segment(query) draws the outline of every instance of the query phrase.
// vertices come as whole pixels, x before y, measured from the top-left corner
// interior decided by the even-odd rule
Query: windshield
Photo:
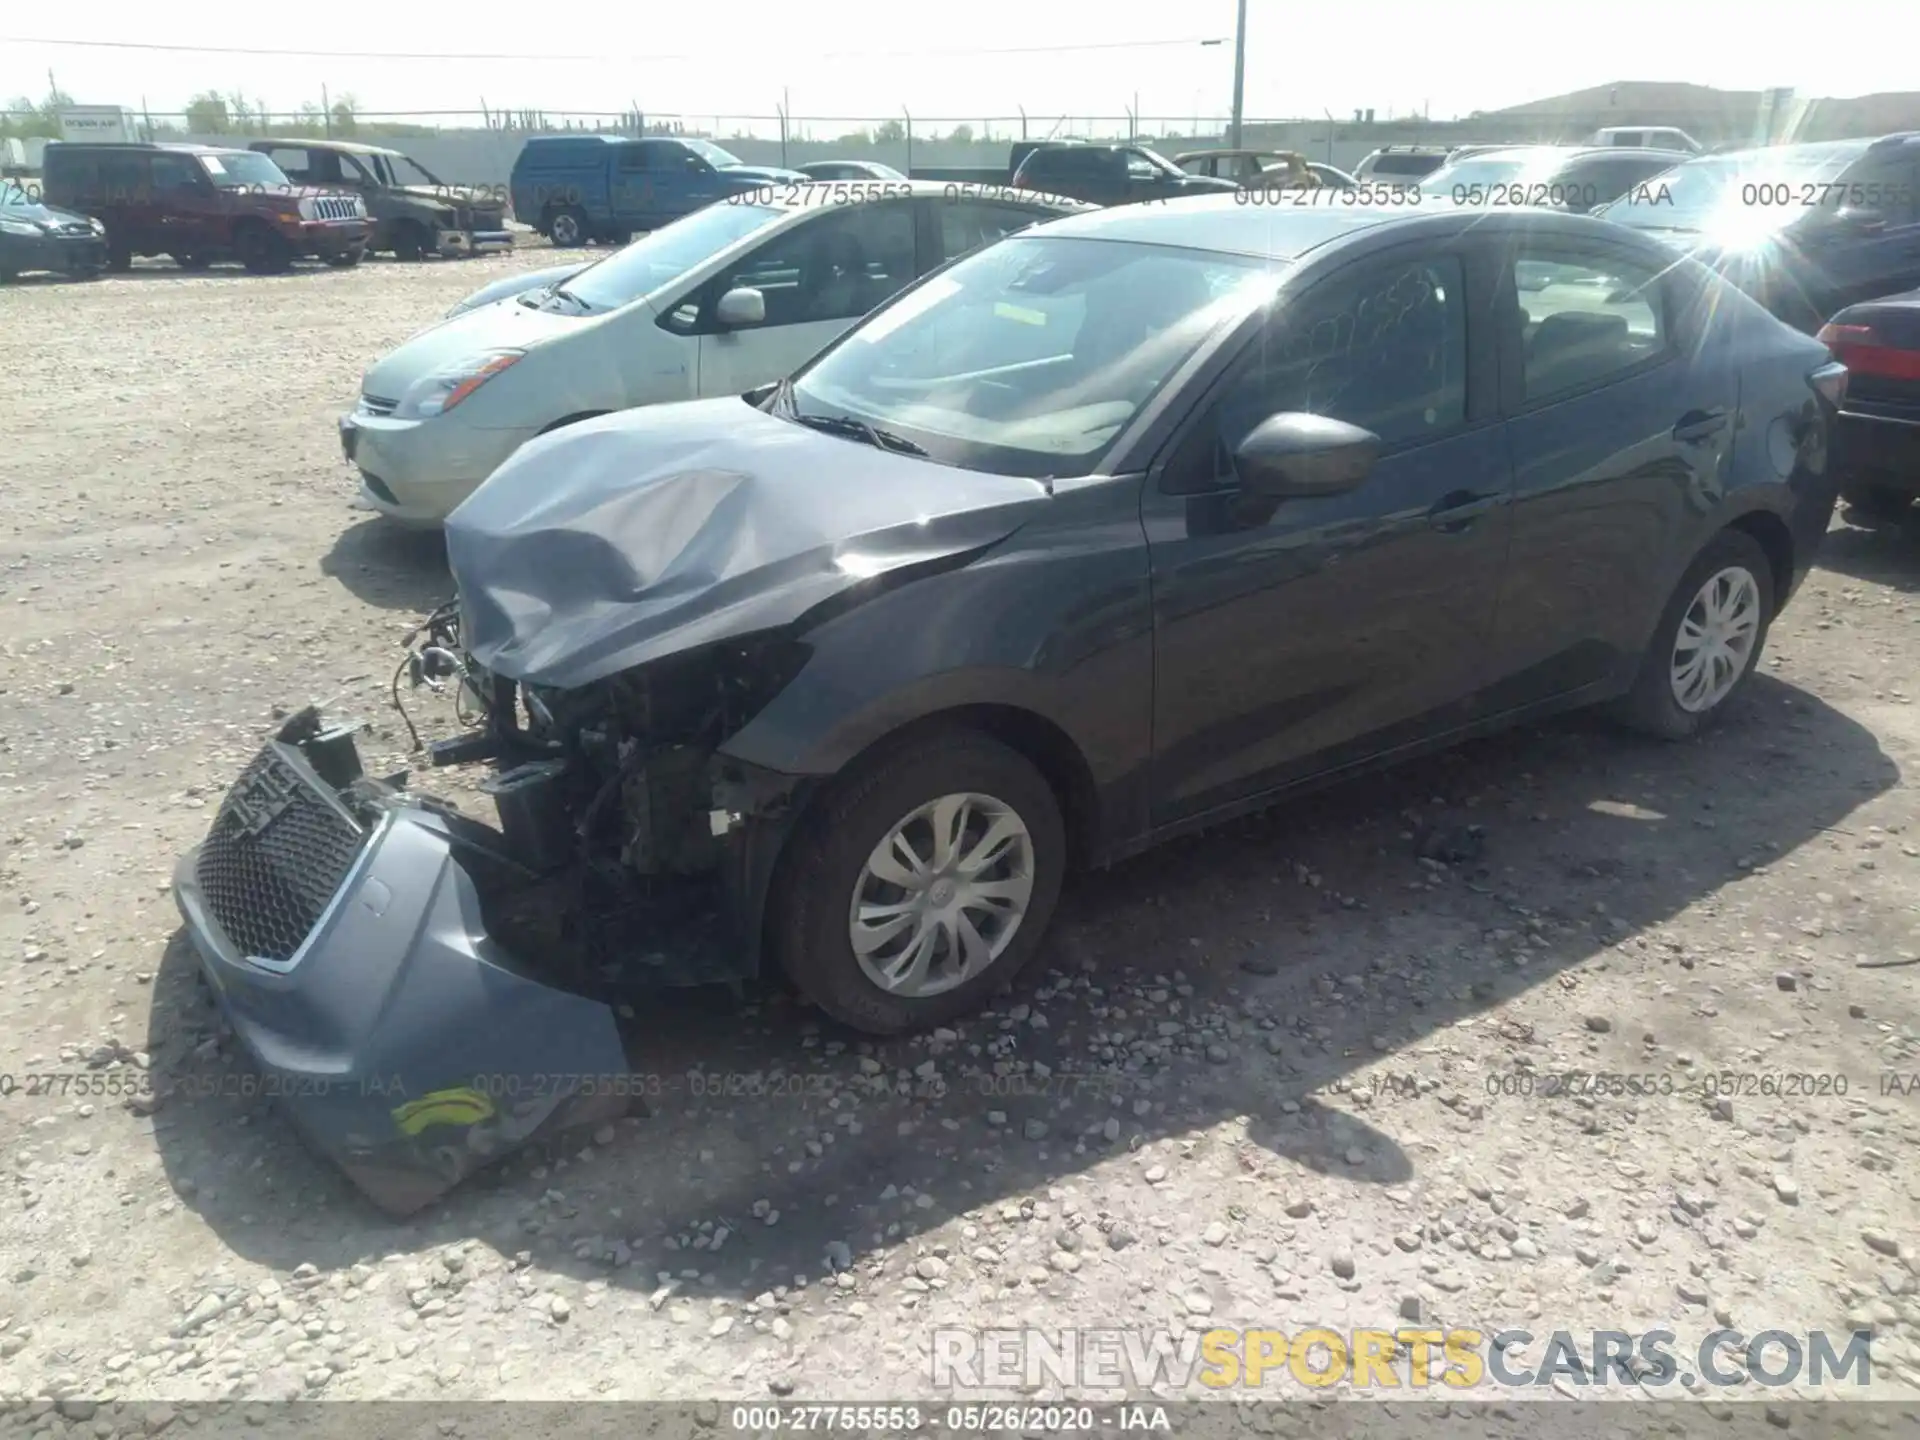
[[[702,139],[684,139],[680,142],[716,168],[737,167],[745,163],[724,148]]]
[[[782,218],[788,211],[766,206],[714,204],[654,231],[568,279],[552,295],[539,300],[542,309],[604,311],[624,306],[674,281],[735,242]]]
[[[266,155],[248,151],[195,156],[203,170],[216,186],[227,189],[287,186],[292,183],[281,169]]]
[[[1837,181],[1862,152],[1862,146],[1840,148],[1782,149],[1694,159],[1681,164],[1621,197],[1601,212],[1605,218],[1636,227],[1729,236],[1772,233],[1822,204],[1821,186]]]
[[[1546,181],[1566,163],[1567,157],[1561,152],[1550,150],[1528,150],[1472,156],[1441,167],[1421,182],[1421,190],[1434,195],[1451,195],[1456,187],[1492,187]]]
[[[1277,276],[1264,260],[1157,246],[1036,235],[1004,241],[961,262],[878,311],[794,380],[789,398],[797,415],[848,417],[919,445],[936,461],[969,469],[1035,478],[1077,477],[1093,472],[1124,428],[1215,327],[1271,293]]]
[[[443,182],[425,167],[410,157],[400,156],[392,158],[389,162],[400,184],[404,186],[429,186],[443,188]]]
[[[1187,173],[1169,159],[1144,146],[1132,146],[1127,152],[1131,167],[1139,165],[1139,157],[1144,157],[1148,165],[1164,173],[1176,176],[1183,176]]]

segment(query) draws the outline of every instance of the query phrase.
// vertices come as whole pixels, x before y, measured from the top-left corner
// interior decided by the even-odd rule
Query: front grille
[[[199,853],[196,874],[209,911],[231,942],[247,956],[282,962],[292,959],[343,882],[365,838],[362,829],[325,796],[273,745],[268,745],[235,782]],[[271,780],[286,799],[283,807],[259,828],[248,830],[237,798],[264,779]]]
[[[397,407],[397,400],[362,393],[360,400],[361,408],[368,414],[376,416],[389,416]]]
[[[314,202],[316,218],[323,220],[348,220],[358,218],[358,206],[353,199],[321,197]]]

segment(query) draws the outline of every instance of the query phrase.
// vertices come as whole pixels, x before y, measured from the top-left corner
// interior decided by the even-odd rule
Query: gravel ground
[[[244,1069],[195,979],[165,881],[281,708],[316,699],[372,723],[372,760],[407,760],[384,690],[402,633],[450,587],[436,539],[393,533],[357,510],[332,427],[367,363],[484,279],[551,260],[546,253],[261,278],[149,268],[85,285],[28,282],[0,294],[0,967],[0,1073],[151,1074],[163,1100],[14,1092],[0,1100],[0,1401],[33,1428],[102,1434],[165,1425],[158,1403],[229,1397],[930,1397],[932,1333],[938,1326],[1375,1327],[1428,1323],[1530,1331],[1872,1328],[1874,1395],[1911,1396],[1920,1384],[1920,1092],[1916,979],[1920,827],[1903,771],[1920,741],[1910,693],[1920,535],[1835,526],[1819,570],[1786,614],[1746,703],[1706,742],[1663,748],[1576,716],[1363,781],[1071,883],[1042,973],[957,1031],[880,1047],[840,1034],[782,995],[641,997],[629,1031],[636,1069],[672,1078],[653,1108],[559,1154],[522,1156],[404,1225],[382,1219],[243,1088]],[[1654,1094],[1545,1095],[1543,1076],[1568,1069],[1654,1076]],[[1807,1385],[1718,1392],[1777,1401]],[[1268,1375],[1264,1394],[1306,1394],[1293,1377]]]

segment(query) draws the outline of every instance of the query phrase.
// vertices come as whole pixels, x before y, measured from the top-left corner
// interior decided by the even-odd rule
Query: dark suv
[[[368,250],[393,253],[400,260],[416,260],[430,254],[452,257],[512,250],[514,241],[506,225],[504,197],[479,188],[448,185],[419,163],[400,151],[350,142],[292,139],[252,141],[249,149],[267,155],[292,181],[360,194],[374,227]]]
[[[335,267],[350,267],[363,259],[371,229],[363,202],[350,192],[295,186],[268,157],[250,151],[190,144],[48,143],[42,167],[47,203],[98,217],[105,226],[109,268],[126,271],[134,256],[170,255],[182,269],[199,270],[219,260],[235,259],[255,273],[281,272],[297,258],[316,257]]]
[[[1012,179],[1013,186],[1105,206],[1236,191],[1239,187],[1235,181],[1188,173],[1170,160],[1145,147],[1136,145],[1060,144],[1034,149],[1020,162]]]

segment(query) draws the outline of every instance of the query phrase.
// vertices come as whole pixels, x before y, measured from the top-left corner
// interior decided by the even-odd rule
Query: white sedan
[[[527,439],[578,420],[637,406],[737,394],[787,375],[881,302],[944,262],[1028,225],[1088,208],[1056,197],[914,181],[778,184],[706,207],[565,278],[561,283],[455,315],[411,338],[366,371],[357,407],[338,422],[343,451],[360,473],[362,503],[402,523],[435,527]]]

